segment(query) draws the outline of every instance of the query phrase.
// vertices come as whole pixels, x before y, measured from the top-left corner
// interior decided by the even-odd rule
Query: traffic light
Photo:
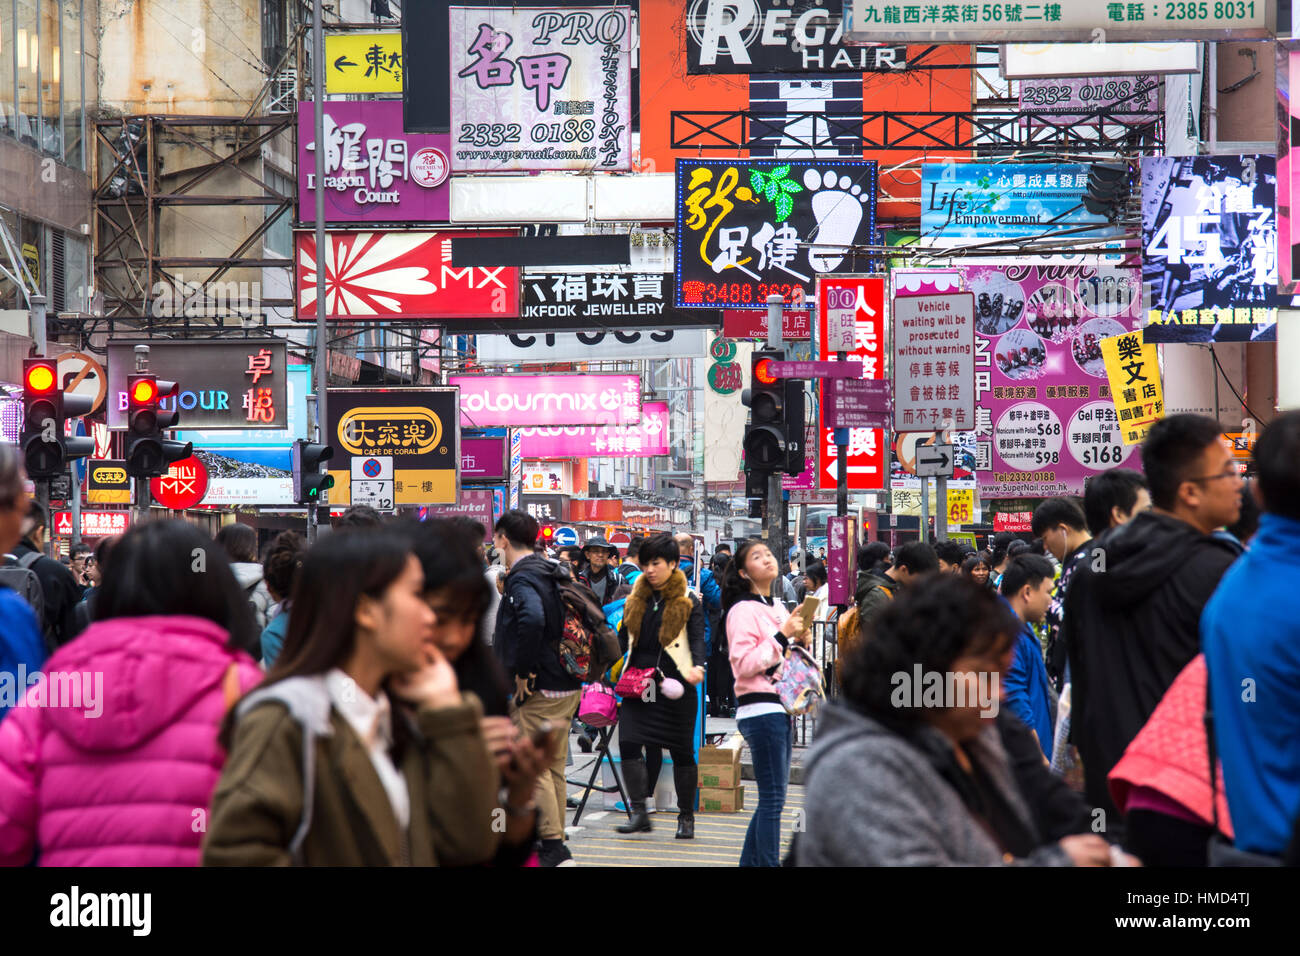
[[[772,372],[772,363],[783,358],[782,352],[775,350],[755,350],[752,357],[751,388],[742,391],[742,403],[750,408],[750,418],[743,437],[744,465],[746,474],[769,474],[784,469],[787,459],[784,423],[786,384]]]
[[[160,477],[166,473],[170,464],[190,456],[193,443],[176,441],[164,437],[162,430],[175,427],[179,420],[179,410],[168,412],[159,410],[160,399],[178,392],[178,383],[158,379],[152,374],[138,373],[127,376],[128,413],[125,457],[127,474],[136,478]]]
[[[1130,172],[1127,164],[1098,164],[1090,165],[1087,190],[1082,199],[1082,203],[1090,214],[1105,217],[1113,223],[1120,218],[1131,191]]]
[[[539,541],[546,547],[550,547],[554,544],[555,528],[553,525],[544,525],[540,527],[539,536]]]
[[[68,461],[89,456],[94,450],[94,440],[88,437],[65,437],[65,419],[84,416],[90,412],[93,400],[86,396],[64,395],[57,381],[57,364],[55,359],[25,359],[23,364],[24,412],[20,442],[23,449],[27,476],[33,479],[49,479],[65,474]]]
[[[294,499],[299,504],[319,503],[321,491],[334,487],[334,477],[321,471],[321,464],[333,457],[333,447],[326,445],[313,443],[301,439],[295,441],[292,450],[292,475]]]

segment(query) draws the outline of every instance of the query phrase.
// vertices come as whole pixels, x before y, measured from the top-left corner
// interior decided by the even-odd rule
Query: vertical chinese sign
[[[1141,444],[1153,424],[1165,415],[1156,345],[1144,343],[1143,331],[1139,331],[1102,340],[1100,344],[1115,406],[1120,430],[1125,445]]]
[[[630,165],[631,119],[631,51],[634,41],[630,7],[450,7],[451,161],[457,171],[551,170],[626,171]]]
[[[820,360],[833,360],[836,356],[827,346],[827,308],[832,302],[853,301],[856,312],[855,347],[846,353],[848,359],[859,359],[863,365],[862,379],[881,380],[886,379],[886,278],[873,276],[848,276],[841,278],[827,278],[818,283],[819,355]],[[849,432],[846,468],[848,490],[877,490],[885,488],[885,433],[883,429],[851,428]],[[821,490],[834,490],[837,486],[839,448],[835,442],[833,429],[820,427],[818,485]],[[824,407],[825,397],[824,387],[818,407]]]

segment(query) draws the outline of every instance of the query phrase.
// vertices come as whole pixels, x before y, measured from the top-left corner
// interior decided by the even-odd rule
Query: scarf
[[[680,635],[687,624],[693,609],[693,603],[687,591],[687,582],[683,572],[678,568],[672,574],[658,595],[665,602],[658,635],[661,647],[666,648]],[[624,605],[624,623],[632,643],[639,639],[641,624],[648,609],[648,605],[655,593],[646,575],[641,573]]]

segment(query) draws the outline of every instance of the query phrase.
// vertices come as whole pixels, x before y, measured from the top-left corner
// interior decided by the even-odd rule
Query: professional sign
[[[1124,445],[1141,444],[1150,428],[1165,415],[1163,394],[1156,345],[1145,343],[1142,329],[1111,338],[1103,339],[1100,343]]]
[[[456,502],[459,483],[459,432],[455,388],[396,389],[376,390],[331,389],[328,394],[328,426],[324,432],[335,453],[327,464],[336,484],[329,492],[331,506],[350,504],[353,460],[378,459],[391,459],[394,505],[424,505]],[[379,474],[372,476],[363,469],[363,480],[382,480]]]
[[[814,300],[816,278],[821,274],[852,271],[855,260],[852,247],[874,242],[877,163],[845,161],[713,160],[690,159],[677,162],[677,305],[685,307],[765,306],[768,295],[781,295],[788,302]]]
[[[449,136],[404,133],[401,102],[394,99],[364,102],[327,101],[324,105],[325,172],[325,218],[327,222],[440,222],[449,218],[450,175]],[[315,222],[315,139],[313,102],[300,102],[298,116],[299,219],[303,222]]]
[[[842,43],[841,6],[824,4],[822,0],[705,0],[697,0],[688,7],[686,42],[688,69],[690,73],[888,72],[907,69],[907,47],[894,45],[846,47]]]
[[[1278,246],[1276,211],[1276,157],[1264,155],[1220,157],[1143,157],[1142,171],[1143,281],[1148,305],[1146,342],[1276,341]]]
[[[461,422],[465,428],[482,428],[524,426],[634,424],[640,420],[641,398],[640,378],[636,375],[608,375],[575,374],[571,375],[451,375],[447,383],[460,389]]]
[[[543,169],[620,171],[629,169],[631,128],[631,51],[636,41],[629,7],[451,7],[449,12],[452,160],[454,169],[470,171],[534,170]]]
[[[87,500],[88,504],[130,504],[132,499],[132,483],[125,469],[125,460],[97,460],[89,463],[88,472]]]
[[[1134,76],[1028,79],[1020,82],[1019,104],[1021,113],[1027,115],[1031,122],[1080,125],[1098,125],[1105,122],[1129,123],[1153,121],[1163,115],[1160,109],[1160,77],[1154,74]],[[1080,115],[1086,113],[1098,113],[1094,116]]]
[[[180,410],[180,424],[190,429],[285,429],[287,410],[286,342],[278,339],[235,339],[190,341],[113,339],[108,342],[108,372],[111,385],[107,424],[113,429],[127,428],[127,377],[135,371],[134,345],[149,345],[148,370],[160,379],[178,382],[180,394],[162,399],[159,407],[166,411]]]
[[[1109,40],[1167,40],[1271,38],[1275,23],[1275,7],[1266,0],[1233,0],[1229,2],[1111,2],[1107,0],[1068,0],[1051,3],[974,3],[940,4],[924,0],[845,0],[850,22],[845,31],[852,40],[962,43],[1094,40],[1098,30]]]
[[[81,537],[86,538],[99,538],[119,535],[125,533],[130,523],[130,513],[126,511],[86,511],[81,511]],[[72,514],[68,511],[55,512],[55,534],[59,536],[71,536],[73,528]]]
[[[504,267],[452,267],[450,242],[453,238],[513,236],[513,231],[498,230],[461,232],[333,231],[328,234],[329,252],[326,267],[327,318],[336,319],[432,319],[451,316],[513,318],[519,315],[519,269]],[[296,282],[299,307],[296,316],[300,321],[316,319],[316,253],[314,233],[296,233]]]
[[[477,340],[478,359],[480,363],[502,362],[583,362],[631,359],[703,358],[706,352],[704,329],[647,330],[595,330],[589,332],[540,334],[528,333],[505,335],[478,335]]]
[[[922,164],[921,246],[941,247],[967,245],[982,240],[1049,237],[1054,233],[1070,229],[1070,238],[1115,236],[1120,233],[1105,218],[1088,212],[1081,203],[1087,189],[1089,166],[1081,164],[1003,164],[957,163],[949,161]]]
[[[403,64],[400,32],[384,33],[363,33],[329,34],[325,35],[325,85],[327,94],[401,93],[403,89]]]
[[[823,280],[823,288],[833,295],[850,294],[856,304],[855,348],[847,352],[846,358],[860,360],[863,366],[862,379],[870,381],[886,380],[886,280],[879,276],[847,276]],[[887,443],[884,431],[877,428],[854,427],[849,429],[846,467],[847,487],[851,490],[883,489],[886,470],[885,450]],[[834,442],[835,432],[824,416],[828,406],[824,384],[819,405],[824,411],[820,429],[818,487],[830,491],[837,487],[839,445]],[[819,317],[820,359],[833,360],[836,356],[827,348],[824,311]]]
[[[522,279],[523,292],[520,316],[526,319],[590,320],[602,324],[611,324],[615,320],[633,319],[639,328],[653,325],[654,317],[663,315],[671,299],[672,277],[670,273],[606,273],[526,273]]]
[[[501,437],[495,438],[463,437],[461,444],[461,481],[476,481],[499,482],[507,480],[508,472],[507,458],[509,445],[509,438]]]
[[[160,477],[155,477],[150,480],[150,492],[155,501],[165,507],[177,510],[193,508],[203,501],[207,490],[209,477],[206,467],[197,457],[191,456],[170,465],[166,474]]]
[[[895,300],[893,313],[894,431],[967,429],[975,423],[975,400],[974,295],[966,292],[904,297]]]
[[[596,457],[639,458],[669,455],[668,436],[668,404],[661,401],[642,404],[640,423],[627,426],[537,427],[518,429],[524,455],[533,459],[551,459]]]

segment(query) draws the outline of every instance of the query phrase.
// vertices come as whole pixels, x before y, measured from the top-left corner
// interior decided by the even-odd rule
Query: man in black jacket
[[[48,650],[52,652],[71,640],[78,632],[74,610],[81,598],[83,588],[77,583],[70,569],[57,560],[42,556],[33,563],[32,569],[42,587],[44,603],[42,627]],[[23,538],[12,553],[20,560],[27,554],[42,553],[48,529],[48,518],[45,510],[37,501],[31,501],[23,527]]]
[[[615,593],[622,582],[616,567],[618,559],[618,550],[602,537],[598,536],[587,539],[583,546],[582,551],[586,564],[577,579],[591,588],[598,602],[602,606],[615,600]]]
[[[538,828],[542,843],[540,861],[542,866],[572,865],[572,856],[564,845],[567,786],[565,780],[569,728],[579,702],[581,682],[570,676],[560,663],[559,648],[563,625],[563,611],[555,582],[558,563],[533,553],[539,529],[538,522],[524,511],[509,510],[495,523],[493,544],[504,556],[508,570],[497,618],[494,646],[508,673],[514,676],[516,692],[512,702],[512,716],[523,734],[532,736],[546,720],[552,727],[553,759],[548,773],[539,778],[534,794],[538,809]]]
[[[1093,559],[1078,565],[1065,599],[1065,618],[1070,637],[1067,646],[1072,682],[1072,736],[1085,768],[1085,793],[1092,806],[1104,810],[1106,835],[1114,841],[1123,838],[1123,823],[1109,795],[1106,778],[1178,674],[1200,652],[1199,621],[1203,609],[1237,552],[1210,533],[1238,519],[1242,483],[1215,421],[1199,415],[1174,415],[1154,425],[1141,449],[1154,509],[1100,535],[1092,544]]]

